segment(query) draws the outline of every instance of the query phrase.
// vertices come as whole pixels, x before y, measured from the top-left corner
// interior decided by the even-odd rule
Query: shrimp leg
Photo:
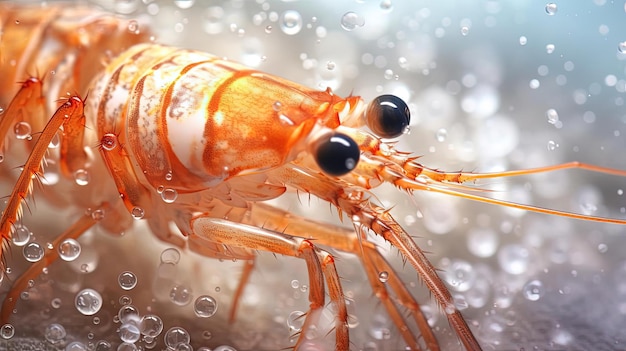
[[[324,276],[328,287],[328,292],[331,300],[337,308],[336,333],[336,350],[349,350],[349,340],[345,299],[334,262],[334,258],[328,253],[318,248],[309,240],[244,224],[236,223],[226,220],[213,218],[201,215],[192,219],[191,226],[193,233],[188,239],[192,241],[206,241],[215,242],[225,245],[257,250],[262,250],[301,258],[306,260],[310,282],[309,299],[311,303],[302,330],[306,329],[315,323],[314,319],[324,305]],[[299,348],[305,340],[305,334],[301,333],[295,346],[295,350]]]
[[[27,120],[30,122],[36,122],[41,123],[45,111],[44,98],[42,94],[42,82],[40,78],[32,77],[22,83],[19,91],[11,101],[4,115],[0,120],[0,152],[6,148],[7,137],[12,126],[19,121]]]

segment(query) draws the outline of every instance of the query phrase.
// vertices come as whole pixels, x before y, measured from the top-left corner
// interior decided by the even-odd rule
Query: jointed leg
[[[309,274],[309,289],[310,310],[306,317],[303,327],[303,331],[313,324],[318,311],[324,306],[324,275],[328,286],[328,290],[331,300],[337,306],[337,318],[335,327],[336,335],[336,350],[349,350],[349,341],[345,300],[333,259],[331,255],[317,248],[308,240],[273,231],[252,226],[204,216],[193,218],[191,225],[193,233],[189,238],[190,241],[199,241],[198,246],[204,241],[254,250],[261,250],[301,258],[306,261]],[[301,333],[294,348],[297,349],[305,340],[305,334]]]

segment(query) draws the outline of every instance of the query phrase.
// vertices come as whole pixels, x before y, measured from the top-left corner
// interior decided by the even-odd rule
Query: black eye
[[[339,133],[332,133],[318,142],[315,152],[315,158],[318,165],[326,174],[334,176],[340,176],[348,173],[355,168],[359,160],[360,154],[360,149],[354,140],[346,135]]]
[[[393,95],[381,95],[373,100],[369,105],[366,112],[366,122],[368,126],[374,133],[383,138],[394,138],[399,136],[404,133],[410,122],[410,113],[407,105],[403,100]]]

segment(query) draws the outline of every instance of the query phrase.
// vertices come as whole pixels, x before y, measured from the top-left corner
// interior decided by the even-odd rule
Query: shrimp
[[[408,194],[420,191],[443,194],[495,205],[570,218],[624,225],[626,220],[567,212],[506,201],[483,195],[468,183],[480,180],[577,169],[624,177],[625,171],[576,162],[523,170],[488,173],[440,171],[420,164],[417,157],[394,147],[410,125],[409,107],[402,99],[386,93],[368,102],[357,96],[342,98],[329,89],[320,91],[199,51],[181,49],[151,42],[147,28],[128,31],[128,22],[87,7],[48,6],[45,10],[1,3],[2,36],[0,52],[2,83],[0,105],[7,106],[0,121],[3,162],[23,162],[19,172],[4,169],[2,175],[13,184],[2,214],[0,232],[4,242],[2,259],[7,262],[7,245],[31,245],[31,238],[22,221],[24,208],[31,209],[29,197],[41,197],[58,208],[89,209],[87,214],[73,216],[74,220],[12,285],[2,306],[2,319],[6,322],[20,314],[20,298],[40,272],[72,248],[72,242],[95,226],[111,233],[124,233],[141,221],[158,240],[208,258],[246,261],[243,273],[236,290],[228,319],[235,320],[239,300],[243,297],[259,251],[303,260],[308,274],[308,311],[298,318],[303,323],[292,347],[299,350],[312,346],[327,333],[319,333],[327,300],[332,304],[331,333],[335,350],[351,349],[347,296],[340,278],[338,252],[356,256],[373,291],[409,350],[440,350],[440,344],[422,308],[396,270],[381,253],[373,237],[383,239],[397,249],[425,285],[465,350],[481,350],[481,345],[437,270],[409,233],[376,198],[372,190],[386,183]],[[351,225],[347,228],[296,215],[273,205],[271,201],[294,192],[310,195],[331,205]],[[57,168],[59,179],[51,183],[45,171]],[[122,317],[120,330],[133,325]],[[97,314],[98,310],[80,310],[85,315]],[[11,42],[26,35],[29,41]],[[23,81],[17,90],[10,84]],[[125,343],[137,341],[124,336]],[[18,139],[10,137],[12,128]]]

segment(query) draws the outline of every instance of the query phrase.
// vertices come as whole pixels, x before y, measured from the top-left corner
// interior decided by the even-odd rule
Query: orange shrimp
[[[317,91],[209,54],[150,43],[147,28],[129,33],[127,22],[89,8],[54,6],[42,9],[1,3],[0,8],[2,39],[0,46],[1,99],[6,108],[0,121],[0,137],[5,163],[26,155],[18,178],[12,179],[14,172],[3,170],[2,177],[14,183],[0,222],[0,235],[4,239],[3,261],[11,241],[25,245],[30,239],[21,237],[22,206],[29,205],[28,195],[42,196],[53,205],[63,208],[91,209],[88,215],[78,216],[49,247],[59,248],[96,225],[112,233],[125,232],[138,220],[146,223],[157,239],[211,258],[244,260],[248,262],[234,298],[237,302],[243,295],[258,250],[298,258],[307,263],[309,307],[293,349],[311,348],[311,331],[318,329],[327,294],[333,306],[334,349],[347,351],[351,346],[347,303],[332,251],[356,254],[375,293],[410,350],[440,350],[439,343],[416,299],[367,234],[372,233],[391,243],[419,275],[466,350],[481,350],[480,344],[433,265],[407,231],[390,215],[390,209],[378,204],[370,190],[386,182],[410,194],[417,190],[440,193],[529,211],[607,223],[626,224],[626,220],[589,216],[509,202],[475,194],[475,188],[462,184],[482,179],[525,175],[574,168],[626,177],[626,172],[577,162],[525,170],[491,173],[445,172],[422,166],[413,155],[394,149],[395,140],[403,135],[410,122],[409,107],[399,98],[385,94],[368,103],[355,96],[341,98],[329,90]],[[266,203],[289,191],[305,192],[329,203],[353,225],[348,229],[297,216]],[[15,281],[3,303],[2,318],[6,322],[20,312],[18,299],[44,267],[59,259],[57,250],[50,250]],[[33,190],[33,183],[43,178],[45,164],[59,168],[59,183]],[[26,128],[41,132],[14,141],[10,129]],[[10,84],[22,80],[17,92]],[[58,107],[54,107],[59,96],[66,96]],[[27,76],[35,72],[47,72],[41,76]],[[229,318],[235,318],[236,301]],[[99,65],[102,57],[109,57],[104,65]],[[172,223],[182,236],[171,230]]]

